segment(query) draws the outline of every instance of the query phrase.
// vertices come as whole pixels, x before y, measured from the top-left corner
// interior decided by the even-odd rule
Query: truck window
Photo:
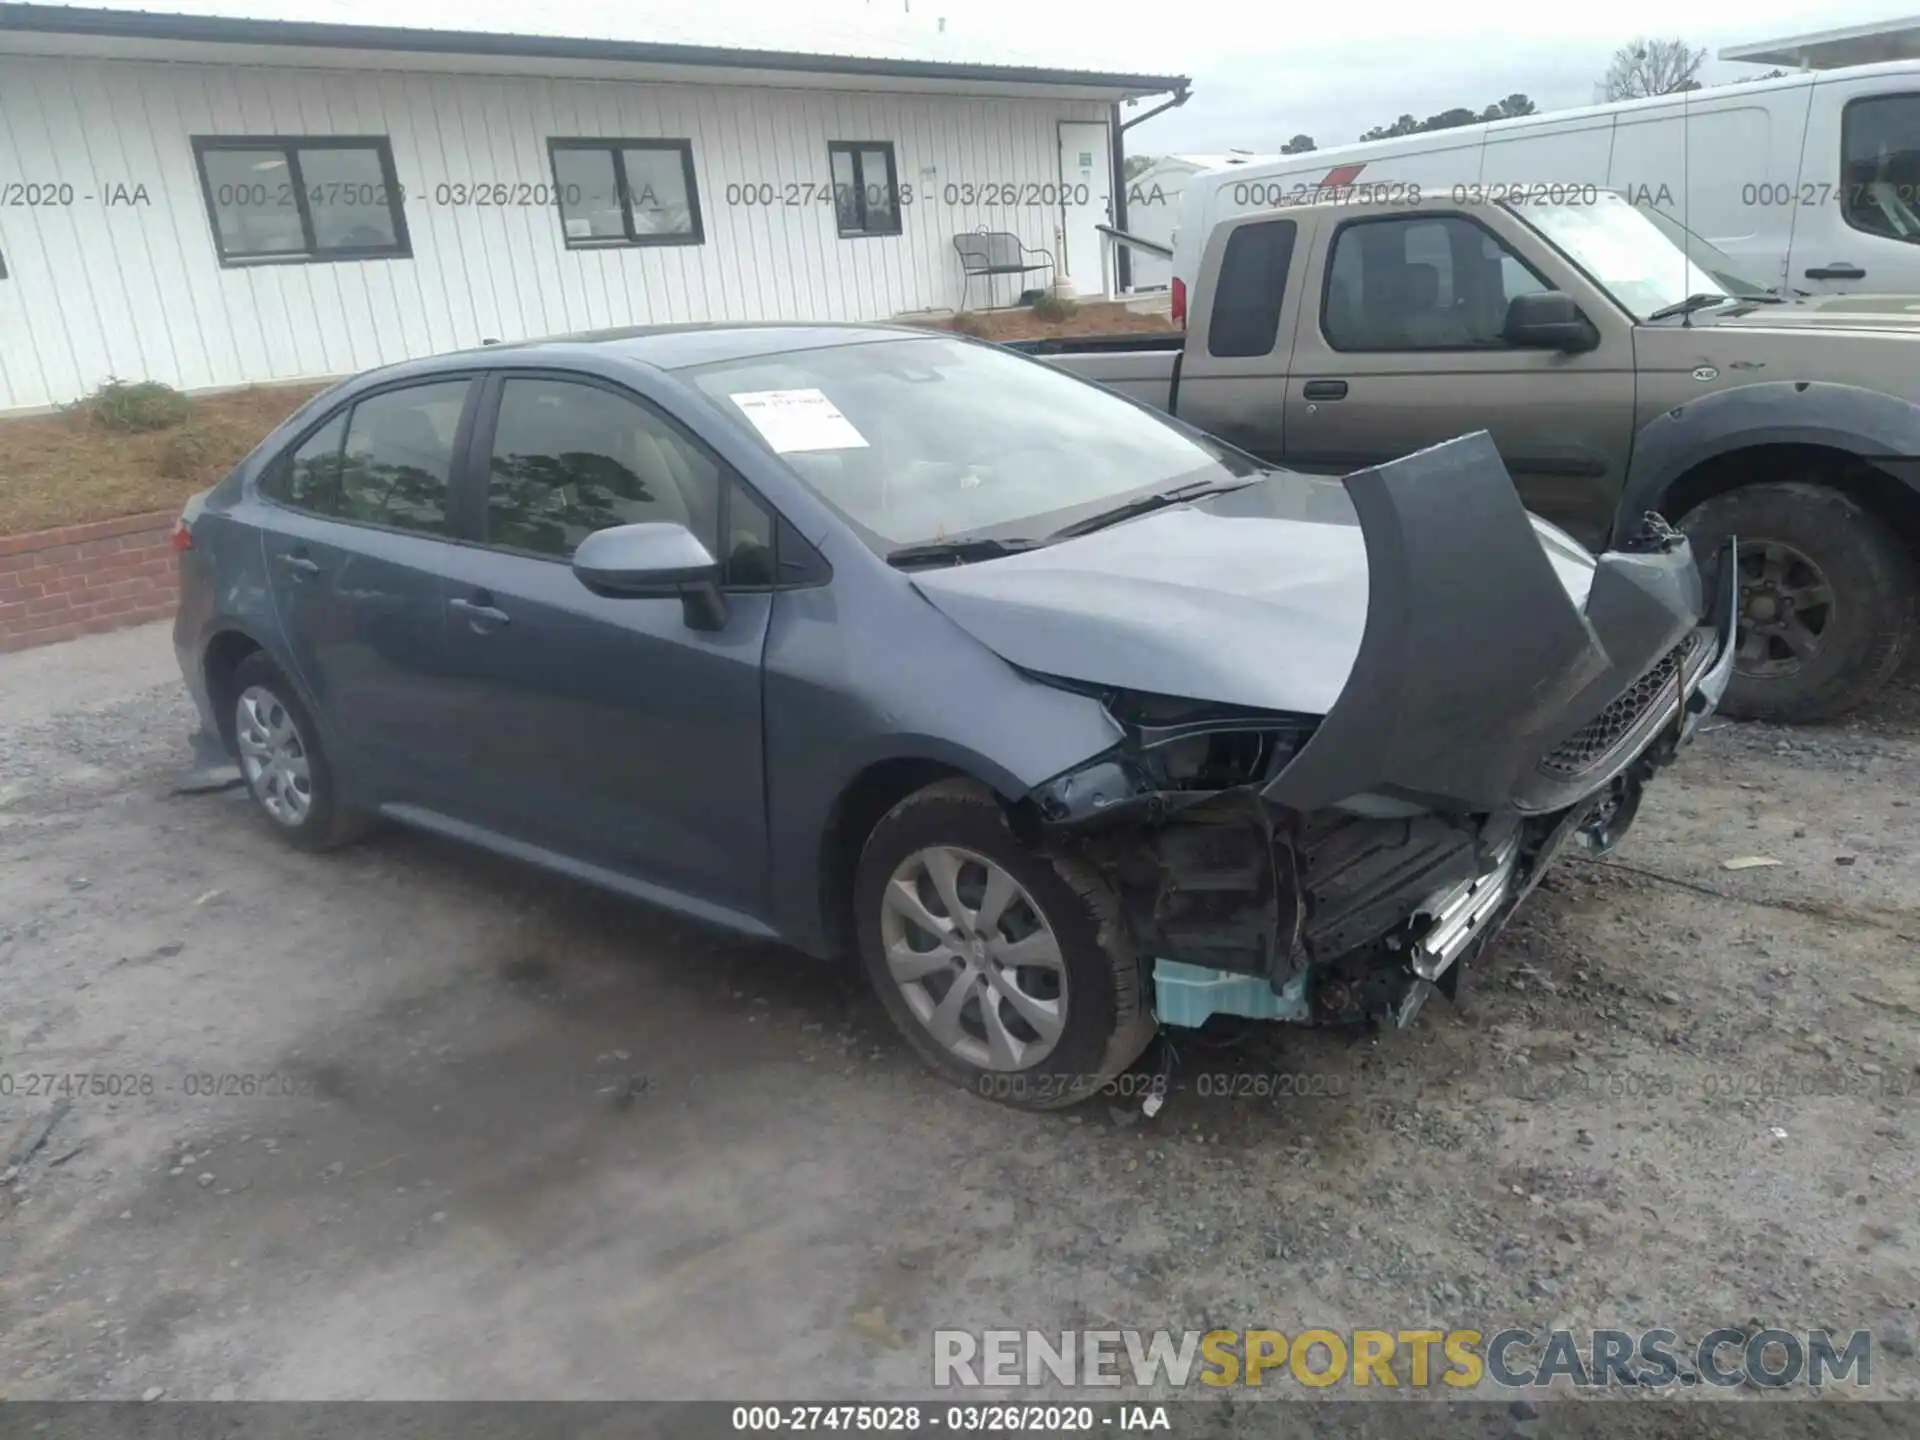
[[[1920,244],[1920,95],[1892,95],[1851,101],[1844,109],[1842,123],[1843,175],[1842,201],[1844,218],[1850,226],[1866,233]]]
[[[1322,331],[1331,348],[1341,351],[1439,350],[1500,347],[1507,306],[1515,296],[1550,289],[1518,256],[1482,227],[1456,215],[1348,222],[1336,235],[1323,298]]]
[[[1272,353],[1296,235],[1297,223],[1288,219],[1245,224],[1230,234],[1217,281],[1208,334],[1208,353],[1221,357],[1263,356]]]

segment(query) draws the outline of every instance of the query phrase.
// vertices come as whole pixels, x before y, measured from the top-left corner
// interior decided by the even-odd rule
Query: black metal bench
[[[971,280],[976,277],[987,277],[989,308],[992,303],[992,277],[1004,275],[1021,275],[1046,270],[1051,276],[1057,273],[1054,258],[1050,251],[1024,245],[1017,235],[1007,232],[993,232],[982,229],[974,232],[958,234],[953,237],[953,244],[960,257],[963,274],[962,312],[966,310]]]

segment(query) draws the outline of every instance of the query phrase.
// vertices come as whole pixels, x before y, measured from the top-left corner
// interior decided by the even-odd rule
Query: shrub
[[[1033,302],[1032,311],[1037,318],[1050,323],[1058,323],[1071,319],[1078,311],[1077,301],[1053,291],[1047,291]]]
[[[168,478],[190,480],[198,478],[218,456],[221,446],[219,437],[202,425],[190,422],[180,426],[168,439],[158,462],[159,473]]]
[[[192,408],[188,397],[164,383],[155,381],[127,382],[111,379],[80,402],[77,408],[89,419],[105,428],[125,433],[137,433],[167,429],[186,420]]]
[[[987,318],[971,311],[960,311],[953,317],[951,328],[956,332],[976,338],[988,338],[990,327]]]

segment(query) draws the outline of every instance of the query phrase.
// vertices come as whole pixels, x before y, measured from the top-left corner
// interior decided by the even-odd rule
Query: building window
[[[274,262],[323,262],[411,256],[411,249],[390,146],[385,137],[201,137],[192,140],[218,253],[223,265]]]
[[[835,142],[828,144],[839,236],[844,238],[902,234],[902,228],[894,150],[890,142]]]
[[[570,248],[642,245],[699,245],[704,239],[690,140],[680,139],[554,139],[548,142],[565,244]]]

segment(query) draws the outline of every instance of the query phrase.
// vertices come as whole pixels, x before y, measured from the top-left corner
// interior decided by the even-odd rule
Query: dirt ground
[[[1536,1326],[1868,1328],[1876,1332],[1874,1394],[1920,1399],[1916,1101],[1920,1091],[1920,672],[1851,725],[1797,730],[1718,723],[1654,792],[1617,862],[1565,865],[1469,979],[1459,1007],[1435,1001],[1411,1030],[1370,1038],[1260,1027],[1234,1045],[1173,1041],[1176,1089],[1156,1118],[1105,1103],[1036,1118],[952,1091],[919,1071],[855,978],[771,946],[738,943],[417,834],[388,833],[332,857],[303,856],[270,839],[238,793],[170,794],[190,719],[161,626],[0,658],[0,1161],[30,1149],[0,1194],[0,1395],[9,1398],[855,1398],[926,1392],[933,1328]],[[94,1077],[76,1097],[31,1093],[39,1075]],[[1220,1098],[1234,1087],[1316,1093]]]
[[[0,537],[41,529],[176,508],[190,495],[217,482],[270,431],[323,386],[314,384],[249,388],[190,397],[186,421],[164,429],[127,433],[102,424],[82,406],[49,414],[0,419]]]
[[[935,317],[916,317],[910,322],[931,328],[954,329],[976,337],[999,342],[1033,339],[1137,333],[1165,334],[1174,328],[1166,310],[1138,311],[1119,303],[1089,301],[1078,303],[1073,313],[1054,321],[1043,320],[1030,309],[1002,309],[964,312],[958,315]]]

